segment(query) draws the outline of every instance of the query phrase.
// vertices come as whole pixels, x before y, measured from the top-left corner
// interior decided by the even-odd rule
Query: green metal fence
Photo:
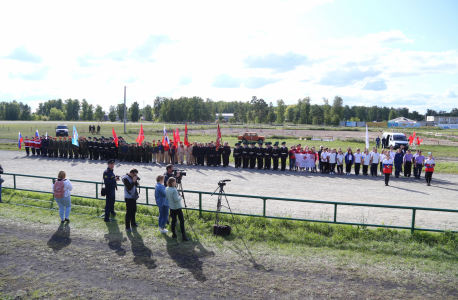
[[[314,222],[361,226],[403,229],[411,230],[411,234],[415,231],[425,231],[444,232],[445,230],[426,228],[415,228],[416,211],[430,211],[441,212],[458,213],[458,210],[437,208],[419,207],[403,206],[355,203],[329,201],[283,198],[263,196],[256,196],[233,194],[226,194],[227,197],[233,197],[257,199],[263,200],[263,211],[262,215],[255,214],[233,213],[235,215],[270,218]],[[392,209],[407,210],[412,210],[411,226],[401,226],[378,224],[374,224],[347,222],[341,222],[337,221],[338,206],[349,206]],[[267,201],[282,201],[306,203],[311,203],[331,205],[334,207],[333,220],[320,220],[308,219],[274,216],[266,214]],[[54,178],[41,176],[10,173],[5,173],[2,175],[10,175],[13,179],[13,187],[2,187],[6,189],[13,189],[21,191],[26,191],[53,194],[51,192],[29,189],[25,189],[17,188],[16,177],[24,177],[44,179],[49,179],[51,184]],[[189,190],[184,190],[185,193],[199,194],[198,208],[186,208],[190,210],[198,211],[201,218],[203,212],[217,213],[215,210],[206,210],[202,208],[202,195],[211,195],[212,192],[197,191]],[[95,184],[95,192],[94,197],[83,195],[72,194],[72,196],[100,200],[105,200],[105,198],[99,196],[99,185],[104,184],[101,182],[78,180],[72,179],[72,182],[77,182]],[[146,203],[137,203],[140,205],[157,206],[154,203],[154,193],[153,196],[153,201],[150,201],[150,190],[154,191],[155,187],[141,186],[139,188],[145,191],[146,199]],[[219,212],[223,214],[229,214],[229,212]],[[122,183],[117,186],[123,187]],[[116,200],[120,203],[125,201]],[[458,231],[450,231],[454,233]]]

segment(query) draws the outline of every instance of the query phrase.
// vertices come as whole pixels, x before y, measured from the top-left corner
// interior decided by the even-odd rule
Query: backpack
[[[65,191],[64,190],[64,180],[60,181],[56,181],[54,184],[53,192],[54,198],[63,198],[64,196]]]

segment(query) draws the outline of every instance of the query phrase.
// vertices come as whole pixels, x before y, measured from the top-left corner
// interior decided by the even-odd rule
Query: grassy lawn
[[[20,224],[19,230],[30,230],[30,238],[0,234],[0,255],[15,261],[0,271],[0,299],[13,299],[21,291],[22,299],[49,298],[66,298],[85,299],[91,297],[110,299],[146,298],[131,293],[141,292],[140,284],[158,292],[171,288],[170,297],[180,299],[226,297],[245,299],[266,298],[313,299],[317,298],[432,299],[452,299],[458,296],[456,281],[458,277],[458,239],[456,234],[419,232],[412,235],[406,231],[348,226],[246,217],[235,217],[235,222],[228,216],[222,217],[223,223],[232,225],[233,235],[225,238],[215,238],[211,233],[215,215],[205,212],[201,220],[194,211],[185,216],[188,235],[192,238],[191,242],[172,241],[157,231],[157,208],[140,206],[137,213],[141,227],[139,231],[142,252],[135,249],[133,244],[139,242],[123,231],[125,204],[116,202],[118,224],[114,233],[98,216],[102,213],[104,201],[72,198],[71,233],[72,243],[56,253],[55,245],[40,241],[39,236],[44,234],[49,239],[59,223],[57,211],[39,209],[35,207],[55,208],[50,195],[4,190],[0,213],[1,226],[8,224],[15,228]],[[72,274],[80,274],[78,268],[82,268],[81,278],[72,279],[70,289],[60,283],[60,267],[54,268],[53,263],[62,262],[65,269],[66,258],[72,266]],[[87,283],[82,278],[104,272],[102,260],[114,261],[107,268],[113,288],[94,288],[97,281],[104,280],[105,276],[98,276],[99,280]],[[34,267],[25,273],[16,274],[13,267],[22,261],[29,265],[41,262],[39,274]],[[136,279],[131,284],[133,289],[114,294],[115,286],[129,278]],[[110,245],[111,253],[93,250],[91,244],[102,245],[112,243],[115,236],[119,243]],[[181,260],[175,251],[183,252],[186,256]],[[164,298],[152,293],[148,298]],[[7,203],[23,204],[31,207],[11,205]],[[76,247],[78,242],[84,243],[85,247]],[[128,252],[120,256],[120,250]]]

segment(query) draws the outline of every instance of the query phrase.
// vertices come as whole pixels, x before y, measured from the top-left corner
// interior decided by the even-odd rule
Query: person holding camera
[[[52,187],[53,191],[53,195],[55,200],[59,207],[59,214],[61,219],[61,223],[70,222],[69,216],[71,209],[71,201],[70,192],[72,191],[73,187],[69,180],[66,179],[66,174],[63,170],[58,173],[58,179],[53,181]]]
[[[108,168],[104,171],[103,176],[106,192],[106,201],[104,221],[106,222],[110,222],[114,221],[110,219],[110,214],[116,215],[114,210],[115,198],[115,192],[117,189],[117,182],[121,179],[114,174],[114,168],[115,160],[111,158],[108,162]]]
[[[171,164],[170,164],[166,166],[166,172],[164,173],[164,177],[165,187],[169,186],[168,185],[168,179],[172,177],[176,179],[177,178],[179,178],[181,174],[178,172],[174,172],[173,168],[175,167]]]
[[[138,224],[136,223],[135,216],[137,209],[136,201],[139,197],[137,190],[138,182],[140,179],[137,175],[139,170],[132,168],[129,173],[122,177],[122,181],[124,185],[124,196],[126,204],[126,208],[125,221],[126,231],[132,231],[132,227],[138,227]]]
[[[170,214],[172,218],[172,222],[171,226],[172,234],[173,232],[172,239],[177,237],[175,229],[178,216],[180,223],[180,228],[182,235],[182,241],[189,241],[190,239],[186,237],[184,225],[184,218],[182,210],[181,201],[181,197],[178,196],[178,192],[176,188],[176,178],[170,177],[167,182],[166,197],[169,203],[170,207]]]
[[[156,179],[157,183],[155,189],[155,195],[156,203],[159,209],[159,218],[158,223],[159,225],[159,229],[161,233],[167,233],[168,231],[165,227],[168,218],[169,212],[169,203],[166,197],[166,189],[164,185],[164,181],[165,177],[164,175],[158,175]]]

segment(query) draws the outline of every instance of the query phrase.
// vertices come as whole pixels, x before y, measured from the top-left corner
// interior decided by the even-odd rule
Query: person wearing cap
[[[45,136],[42,136],[42,156],[45,157],[47,156],[48,140]]]
[[[24,144],[26,153],[26,156],[29,156],[30,152],[29,154],[30,148],[30,139],[29,141],[28,136],[25,136]]]
[[[224,142],[224,145],[222,147],[222,151],[221,156],[222,154],[223,167],[228,167],[229,165],[229,160],[231,152],[231,148],[228,144],[228,142]]]
[[[275,171],[277,171],[278,170],[280,154],[280,149],[278,148],[279,142],[275,142],[272,151],[273,169]]]
[[[145,163],[145,159],[144,154],[145,150],[144,143],[140,143],[139,145],[138,143],[138,162],[142,162]]]
[[[286,162],[288,155],[288,148],[284,145],[286,145],[286,142],[283,142],[281,143],[282,147],[280,149],[281,168],[281,171],[285,171],[286,167]]]
[[[87,140],[88,157],[88,160],[93,160],[93,144],[92,137],[88,137]]]
[[[200,165],[203,166],[205,165],[205,157],[206,151],[203,143],[199,143],[199,149],[198,153],[199,155]]]
[[[63,145],[63,158],[67,158],[68,156],[68,144],[67,137],[64,137],[62,147]]]
[[[270,170],[271,166],[272,150],[273,150],[271,146],[272,143],[270,142],[266,142],[266,147],[264,150],[264,169],[266,170]]]
[[[394,157],[395,175],[396,178],[399,178],[403,163],[403,155],[400,148],[399,149],[398,147],[397,152]]]
[[[36,152],[37,156],[41,156],[41,140],[39,136],[35,139],[35,144]]]
[[[292,171],[296,171],[296,154],[295,145],[292,145],[289,151],[288,150],[289,162],[289,166],[290,172]]]
[[[233,151],[234,162],[235,164],[235,168],[237,168],[241,167],[241,152],[240,145],[238,142],[234,144],[235,147]]]
[[[434,170],[435,164],[435,160],[432,155],[432,152],[428,152],[428,156],[425,160],[424,162],[425,170],[425,177],[427,186],[430,186],[431,184],[432,177]]]
[[[156,145],[156,141],[154,140],[153,139],[151,148],[152,156],[152,163],[156,164],[158,159],[157,157],[158,155],[158,145]]]
[[[180,146],[179,144],[177,151],[178,155],[178,162],[181,164],[185,163],[184,162],[184,157],[185,151],[184,146],[182,142],[180,142]]]
[[[78,146],[74,144],[72,144],[72,148],[73,154],[74,159],[78,159],[79,155],[79,146]],[[78,142],[79,144],[79,141]]]
[[[256,148],[254,147],[255,143],[256,142],[251,142],[250,141],[248,150],[249,160],[249,167],[250,169],[254,169],[256,165]]]
[[[92,149],[93,156],[93,160],[98,160],[99,158],[99,153],[98,155],[99,150],[99,146],[98,139],[95,137],[94,136],[92,145],[93,149],[92,147],[93,151]]]
[[[101,130],[100,125],[98,125],[97,128],[97,132],[95,133],[99,134],[100,132],[100,128]]]
[[[133,156],[133,147],[132,143],[129,143],[127,146],[127,154],[126,158],[127,157],[126,161],[128,162],[132,162]]]
[[[263,168],[263,161],[264,157],[265,149],[262,147],[263,143],[261,140],[259,143],[258,141],[258,146],[256,150],[257,164],[257,169],[262,170]]]
[[[52,157],[53,155],[53,141],[54,143],[52,136],[48,136],[48,142],[47,153],[48,157]]]
[[[115,193],[117,189],[117,181],[120,181],[119,177],[114,174],[114,170],[115,160],[111,159],[108,160],[107,169],[103,173],[103,179],[106,190],[106,199],[105,212],[104,221],[107,222],[113,221],[110,218],[110,214],[116,215],[114,210],[115,198]]]
[[[243,146],[241,152],[242,150],[242,159],[243,163],[242,168],[248,168],[249,160],[248,146],[248,142],[247,141],[243,141]]]

